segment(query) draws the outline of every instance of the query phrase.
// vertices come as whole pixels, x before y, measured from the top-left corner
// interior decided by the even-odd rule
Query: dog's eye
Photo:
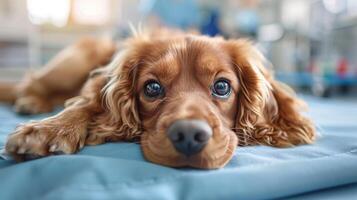
[[[212,95],[216,97],[222,98],[226,98],[230,96],[231,92],[231,87],[229,81],[225,79],[218,79],[214,84],[211,89],[212,91]]]
[[[151,98],[155,98],[159,97],[163,95],[164,91],[163,87],[160,84],[160,83],[154,80],[151,80],[147,82],[144,87],[144,93],[147,97]]]

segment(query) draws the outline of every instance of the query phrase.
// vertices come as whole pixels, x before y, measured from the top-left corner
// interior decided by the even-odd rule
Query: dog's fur
[[[19,113],[24,114],[37,114],[49,112],[57,105],[62,105],[66,100],[79,94],[80,90],[87,78],[90,71],[103,65],[109,62],[116,49],[116,45],[109,39],[105,38],[97,39],[90,37],[83,38],[73,45],[63,50],[45,66],[41,70],[27,74],[23,80],[17,84],[0,83],[0,100],[7,102],[14,103],[14,110]]]
[[[144,155],[151,162],[174,167],[187,166],[199,168],[220,168],[230,160],[237,146],[261,144],[279,147],[288,147],[301,144],[312,143],[315,137],[314,125],[298,111],[304,103],[295,97],[292,91],[274,79],[272,75],[264,66],[264,58],[248,40],[225,40],[219,37],[211,38],[204,36],[185,34],[157,34],[139,35],[128,39],[114,58],[107,66],[93,71],[82,88],[79,95],[67,101],[64,110],[53,117],[19,126],[9,137],[6,146],[6,151],[19,160],[59,153],[73,154],[85,145],[95,145],[111,141],[140,141]],[[15,102],[16,111],[31,114],[51,111],[54,104],[53,100],[64,99],[74,95],[80,88],[89,72],[107,60],[113,54],[115,45],[107,41],[87,39],[61,52],[50,64],[32,77],[23,81],[16,87],[17,96],[5,100]],[[170,124],[180,119],[197,119],[206,121],[213,129],[213,135],[203,150],[195,155],[187,157],[177,152],[169,140],[166,132]],[[210,89],[214,81],[223,77],[229,81],[233,91],[228,99],[219,99],[211,95]],[[165,88],[165,96],[157,99],[144,98],[143,85],[150,79],[158,80]],[[4,87],[3,91],[11,86]]]

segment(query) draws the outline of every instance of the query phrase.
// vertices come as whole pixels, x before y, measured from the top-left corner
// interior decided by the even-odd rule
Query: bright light
[[[73,18],[75,22],[75,23],[89,25],[102,25],[110,21],[111,1],[109,0],[75,0],[73,3]]]
[[[309,1],[304,0],[301,0],[297,1],[283,1],[282,8],[282,21],[285,25],[289,27],[294,26],[299,26],[308,24],[309,8]]]
[[[341,12],[345,9],[346,4],[345,4],[346,2],[345,1],[337,0],[323,0],[323,3],[326,9],[327,10],[332,13],[335,14],[337,14]]]
[[[27,7],[30,21],[35,24],[39,24],[50,23],[56,26],[57,26],[61,27],[66,25],[67,23],[70,11],[70,0],[27,0]]]

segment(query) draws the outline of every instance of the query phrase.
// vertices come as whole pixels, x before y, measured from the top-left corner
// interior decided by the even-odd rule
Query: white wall
[[[26,5],[26,0],[1,0],[0,3],[0,9],[1,7],[0,16],[0,40],[5,41],[4,40],[8,41],[15,40],[22,40],[26,41],[27,39],[27,35],[29,24],[30,26],[29,21],[27,16]]]

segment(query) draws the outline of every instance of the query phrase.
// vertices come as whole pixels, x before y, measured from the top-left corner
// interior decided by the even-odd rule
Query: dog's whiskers
[[[262,145],[264,144],[262,143],[253,136],[251,134],[245,133],[247,134],[236,134],[237,137],[239,141],[240,146],[242,143],[244,146],[247,145],[251,145],[255,144]]]

